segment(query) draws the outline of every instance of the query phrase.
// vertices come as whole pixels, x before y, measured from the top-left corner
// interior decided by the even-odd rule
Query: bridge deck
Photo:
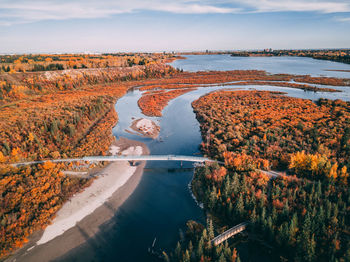
[[[210,158],[192,156],[178,155],[136,155],[122,156],[92,156],[79,158],[63,159],[52,159],[36,161],[32,161],[12,164],[14,166],[19,166],[37,164],[41,164],[50,161],[55,163],[60,162],[70,162],[87,161],[91,162],[96,161],[153,161],[173,161],[196,162],[202,162],[200,163],[209,162],[217,162],[217,161],[209,159]]]

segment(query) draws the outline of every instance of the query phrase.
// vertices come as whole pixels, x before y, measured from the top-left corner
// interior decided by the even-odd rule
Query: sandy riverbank
[[[130,166],[128,162],[114,162],[94,175],[98,177],[91,185],[82,192],[74,196],[60,209],[52,223],[44,231],[35,233],[27,245],[18,251],[10,258],[6,261],[38,261],[38,258],[43,258],[39,261],[49,261],[57,259],[73,249],[78,247],[88,241],[98,232],[101,226],[112,218],[126,199],[130,196],[140,181],[145,163],[143,162],[135,166]],[[147,147],[141,142],[121,138],[110,147],[114,154],[120,153],[125,154],[149,154]]]

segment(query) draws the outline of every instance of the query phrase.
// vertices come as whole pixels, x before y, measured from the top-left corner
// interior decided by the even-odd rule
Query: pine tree
[[[238,174],[235,172],[233,176],[232,186],[232,190],[235,195],[238,191],[240,183],[239,181]]]
[[[196,253],[198,258],[200,258],[203,254],[204,240],[203,236],[202,236],[199,241],[198,244]]]
[[[208,233],[209,238],[211,241],[214,237],[214,230],[213,223],[211,219],[207,219],[207,223]]]
[[[182,257],[182,255],[181,252],[182,254],[181,246],[179,242],[178,241],[175,249],[175,257],[179,262]]]
[[[287,220],[289,216],[289,210],[288,199],[287,199],[284,205],[283,211],[282,215],[284,220]]]
[[[250,219],[253,225],[255,224],[257,220],[256,211],[255,207],[254,207],[250,217]]]
[[[243,216],[244,207],[242,194],[241,193],[235,205],[234,211],[235,211],[239,218],[240,220]]]
[[[221,262],[226,262],[226,261],[225,257],[223,253],[221,253],[221,254],[218,261]]]
[[[190,262],[190,255],[188,250],[186,249],[183,259],[183,262]]]
[[[217,199],[217,191],[215,186],[213,186],[213,187],[210,191],[209,199],[208,204],[209,209],[212,210],[214,209]]]
[[[193,245],[191,239],[189,242],[188,248],[190,255],[192,253],[193,249]]]

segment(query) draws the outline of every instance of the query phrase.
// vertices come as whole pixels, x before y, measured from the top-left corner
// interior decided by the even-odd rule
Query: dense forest
[[[225,166],[215,164],[197,168],[192,183],[192,189],[197,199],[203,203],[205,208],[216,220],[216,224],[228,228],[245,221],[249,221],[248,233],[249,239],[258,240],[263,248],[272,250],[274,256],[270,259],[281,261],[350,261],[349,231],[350,227],[349,213],[350,195],[347,183],[348,176],[347,169],[349,162],[349,113],[350,105],[342,101],[319,100],[316,104],[311,101],[287,97],[275,92],[239,91],[220,91],[205,96],[194,102],[193,106],[201,126],[203,141],[202,148],[205,154],[213,158],[224,160]],[[164,255],[165,259],[176,260],[179,256],[181,261],[236,261],[227,256],[208,251],[203,255],[203,246],[206,251],[212,237],[203,239],[203,230],[192,230],[194,236],[188,236],[169,254]],[[288,172],[288,176],[271,177],[257,168],[283,168]],[[218,248],[234,250],[236,244],[229,240]],[[201,245],[197,240],[202,238]]]
[[[292,261],[346,261],[350,260],[349,229],[349,205],[350,197],[348,188],[343,186],[336,186],[333,181],[322,182],[312,182],[307,180],[289,179],[283,177],[272,179],[261,173],[250,171],[236,171],[232,168],[218,167],[211,167],[199,168],[196,172],[192,185],[198,199],[204,203],[206,209],[212,214],[219,219],[221,223],[230,227],[245,221],[250,221],[248,234],[259,238],[262,243],[273,247],[273,251],[285,258]]]

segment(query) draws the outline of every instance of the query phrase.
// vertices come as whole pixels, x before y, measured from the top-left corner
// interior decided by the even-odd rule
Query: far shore
[[[135,166],[130,166],[128,161],[122,162],[113,162],[104,168],[94,172],[95,179],[90,187],[72,197],[69,201],[64,204],[57,214],[51,225],[44,230],[34,233],[29,242],[5,261],[13,261],[37,262],[39,257],[44,261],[51,261],[60,258],[70,251],[86,243],[99,232],[100,226],[107,222],[114,217],[119,208],[132,193],[140,182],[145,164],[145,161],[139,163]],[[149,151],[145,144],[124,138],[121,138],[112,144],[110,151],[113,154],[149,154]]]

